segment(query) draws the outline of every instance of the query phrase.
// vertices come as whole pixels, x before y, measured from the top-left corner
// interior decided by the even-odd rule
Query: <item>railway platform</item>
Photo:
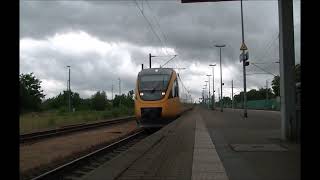
[[[189,179],[196,180],[264,180],[268,179],[275,180],[291,180],[300,179],[300,145],[282,141],[279,139],[280,135],[280,116],[278,112],[255,111],[248,111],[248,119],[243,119],[240,115],[240,110],[225,109],[224,112],[208,110],[204,107],[196,106],[193,110],[187,112],[179,118],[165,127],[139,142],[129,149],[115,158],[107,162],[81,179],[88,180],[136,180],[141,179],[160,180],[185,180]]]

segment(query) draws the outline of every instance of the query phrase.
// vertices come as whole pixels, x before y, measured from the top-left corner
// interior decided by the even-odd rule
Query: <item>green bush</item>
[[[58,108],[58,113],[64,113],[68,111],[68,108],[66,106],[62,106]]]
[[[107,99],[106,95],[104,91],[100,92],[101,91],[97,91],[97,93],[92,96],[91,101],[92,109],[97,110],[98,110],[102,111],[106,109]]]
[[[113,117],[118,117],[121,113],[119,109],[120,108],[115,108],[111,110],[111,113]]]
[[[106,119],[112,117],[112,112],[107,110],[108,111],[104,111],[102,115],[103,119]]]
[[[49,118],[48,123],[49,126],[54,126],[56,123],[55,118],[51,118],[53,117]]]

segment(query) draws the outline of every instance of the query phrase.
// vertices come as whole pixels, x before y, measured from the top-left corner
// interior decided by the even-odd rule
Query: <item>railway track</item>
[[[52,137],[63,135],[74,132],[86,130],[115,124],[126,122],[132,120],[136,119],[135,118],[134,116],[128,116],[130,117],[121,118],[117,118],[112,120],[106,121],[102,121],[94,123],[86,123],[68,126],[65,126],[60,128],[49,130],[23,134],[20,135],[20,143],[24,143],[31,142]]]
[[[115,157],[121,153],[125,151],[138,142],[149,135],[144,130],[140,130],[140,131],[125,137],[118,141],[108,145],[88,154],[71,161],[58,167],[54,169],[43,173],[35,177],[31,178],[31,180],[75,180],[79,179],[88,173],[97,168],[101,165]],[[21,178],[24,179],[26,178]]]

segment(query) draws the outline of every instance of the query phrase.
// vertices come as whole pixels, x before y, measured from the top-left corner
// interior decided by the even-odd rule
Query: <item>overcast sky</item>
[[[106,90],[108,98],[111,98],[112,83],[114,87],[114,95],[119,93],[119,77],[121,81],[121,92],[125,93],[135,88],[135,80],[143,62],[145,68],[149,67],[148,54],[168,57],[156,57],[152,59],[152,67],[158,67],[163,64],[175,54],[179,55],[164,67],[185,68],[185,70],[177,69],[185,86],[191,93],[194,99],[201,97],[202,88],[208,78],[205,74],[212,74],[212,69],[209,64],[217,63],[214,72],[216,93],[220,85],[219,49],[213,46],[217,44],[227,44],[222,50],[222,67],[224,87],[223,88],[223,96],[231,96],[231,80],[234,80],[234,93],[239,93],[243,88],[242,65],[239,60],[241,37],[240,1],[230,2],[217,2],[181,4],[180,0],[138,0],[136,4],[134,0],[109,1],[51,0],[44,1],[30,0],[20,0],[20,73],[27,73],[34,72],[35,76],[42,81],[41,85],[47,98],[55,96],[67,88],[68,71],[66,65],[71,65],[71,89],[79,93],[82,98],[89,97],[99,90]],[[251,62],[266,63],[257,65],[269,72],[278,75],[279,71],[279,64],[273,62],[279,61],[279,39],[278,2],[274,0],[266,1],[243,1],[244,15],[244,29],[245,41],[249,51]],[[269,74],[251,74],[264,72],[260,69],[250,64],[247,68],[247,83],[248,89],[265,87],[267,79],[270,87],[273,76]],[[300,1],[294,0],[294,18],[296,63],[300,63]]]

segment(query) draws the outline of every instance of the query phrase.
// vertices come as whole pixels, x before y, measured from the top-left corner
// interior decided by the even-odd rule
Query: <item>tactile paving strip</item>
[[[193,158],[192,175],[192,180],[227,180],[229,179],[227,175],[226,174],[225,169],[221,161],[213,143],[212,142],[209,134],[207,129],[204,124],[202,119],[199,115],[196,119],[195,143],[194,148]]]

